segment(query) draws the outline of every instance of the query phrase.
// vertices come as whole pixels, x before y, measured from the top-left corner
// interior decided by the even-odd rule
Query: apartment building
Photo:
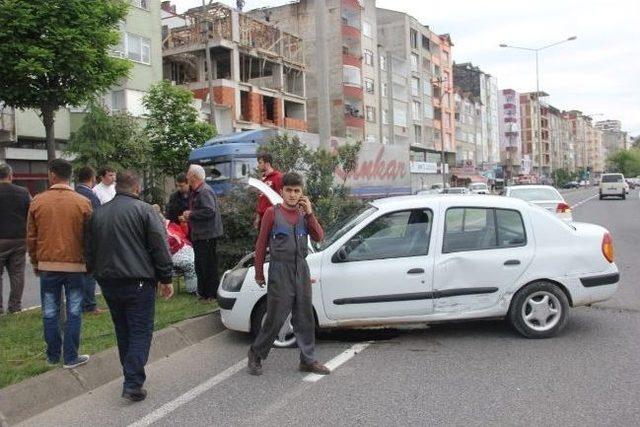
[[[161,80],[162,76],[160,13],[160,5],[159,1],[143,0],[130,0],[131,5],[128,15],[121,25],[122,38],[117,46],[112,49],[112,55],[130,60],[133,64],[129,77],[125,79],[102,96],[104,104],[112,110],[126,111],[138,118],[144,113],[142,98],[151,85]],[[16,184],[26,187],[33,194],[43,191],[48,187],[47,174],[47,155],[45,141],[45,130],[37,111],[33,110],[22,110],[10,111],[0,105],[0,160],[5,161],[13,167]],[[62,156],[72,133],[79,128],[85,115],[85,108],[62,108],[56,112],[54,127],[56,142],[56,156]]]
[[[377,8],[378,39],[381,46],[380,51],[382,90],[383,127],[382,132],[383,142],[406,145],[410,151],[410,158],[414,166],[412,176],[412,188],[417,189],[442,180],[440,162],[444,139],[445,164],[455,164],[456,143],[455,134],[455,105],[453,93],[453,78],[451,49],[453,45],[449,34],[438,34],[406,13]]]
[[[482,147],[480,143],[482,132],[481,112],[482,106],[480,100],[469,92],[466,92],[457,86],[454,90],[455,116],[456,165],[459,167],[475,168],[482,155]]]
[[[520,95],[513,89],[504,89],[499,91],[498,96],[499,139],[500,143],[500,157],[506,179],[510,179],[520,174],[522,167],[521,163],[523,159],[521,125]]]
[[[191,9],[179,16],[169,2],[163,2],[162,35],[163,77],[191,90],[207,116],[211,115],[207,61],[211,60],[211,75],[215,122],[221,134],[269,127],[307,131],[307,108],[305,94],[305,83],[306,71],[304,63],[303,41],[298,37],[279,28],[263,19],[258,19],[219,3]]]
[[[605,170],[606,163],[605,150],[603,144],[603,131],[594,127],[592,117],[585,115],[580,111],[576,110],[572,110],[563,113],[564,117],[571,123],[571,132],[574,139],[575,147],[575,168],[582,173],[583,177],[592,176],[596,176]]]
[[[470,63],[460,63],[458,64],[453,64],[453,77],[455,85],[477,97],[481,104],[481,139],[480,144],[482,149],[478,161],[478,167],[485,169],[492,169],[500,160],[500,134],[499,121],[498,90],[496,78]]]
[[[550,175],[550,157],[549,132],[548,105],[540,98],[550,96],[544,92],[529,92],[520,94],[521,123],[522,135],[522,149],[523,155],[528,157],[531,161],[531,173],[541,178]]]
[[[622,123],[618,120],[605,120],[603,121],[599,121],[594,124],[596,128],[602,131],[602,135],[603,155],[605,159],[618,151],[628,149],[628,138],[627,133],[622,131]]]

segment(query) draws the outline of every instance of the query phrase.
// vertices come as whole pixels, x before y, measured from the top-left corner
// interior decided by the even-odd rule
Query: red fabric
[[[282,173],[279,171],[274,169],[272,172],[262,177],[262,181],[270,187],[277,193],[280,194],[282,189]],[[257,206],[256,210],[259,216],[263,217],[268,208],[272,206],[270,201],[264,194],[260,193],[258,197]]]
[[[177,252],[185,246],[191,246],[191,243],[188,238],[183,226],[179,224],[172,222],[167,221],[166,226],[170,251],[172,255]]]
[[[262,218],[260,232],[256,243],[255,254],[255,276],[256,280],[264,280],[264,268],[263,268],[270,236],[275,219],[274,207],[269,207]],[[316,217],[313,214],[305,216],[307,228],[310,236],[313,241],[320,242],[324,237],[324,232]],[[281,211],[286,221],[293,226],[297,225],[299,211],[297,208],[291,209],[281,205]]]

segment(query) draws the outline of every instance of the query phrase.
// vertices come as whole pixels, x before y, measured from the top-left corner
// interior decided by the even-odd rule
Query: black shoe
[[[124,389],[122,395],[122,397],[129,400],[133,402],[139,402],[145,400],[147,396],[147,392],[145,389],[141,388],[136,388],[138,389]]]
[[[329,375],[332,371],[324,365],[317,361],[310,363],[306,363],[301,361],[299,366],[299,370],[303,372],[308,372],[320,375]]]
[[[256,376],[262,375],[262,371],[261,360],[259,356],[251,349],[249,349],[248,356],[248,370],[249,374]]]

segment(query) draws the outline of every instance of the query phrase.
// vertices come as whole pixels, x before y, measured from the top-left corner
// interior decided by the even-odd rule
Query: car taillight
[[[602,252],[606,260],[611,263],[614,261],[614,252],[613,241],[611,236],[608,232],[604,234],[602,242]]]
[[[557,213],[567,213],[571,211],[571,207],[567,204],[563,202],[562,202],[558,204],[556,210]]]

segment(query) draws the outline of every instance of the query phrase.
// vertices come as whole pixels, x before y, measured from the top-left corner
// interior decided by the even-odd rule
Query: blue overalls
[[[270,261],[268,272],[267,309],[265,320],[252,346],[253,351],[262,359],[266,359],[275,339],[289,314],[292,313],[292,323],[302,362],[310,364],[316,361],[314,353],[315,339],[315,322],[312,304],[312,292],[309,268],[305,258],[308,253],[308,232],[303,214],[299,214],[297,224],[293,226],[287,222],[282,213],[280,206],[274,206],[275,217],[269,243]]]

